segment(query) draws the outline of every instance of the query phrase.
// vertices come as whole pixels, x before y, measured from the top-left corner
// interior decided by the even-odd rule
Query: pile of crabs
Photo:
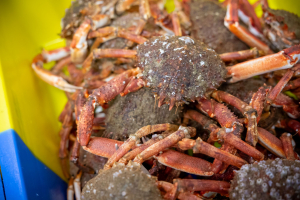
[[[222,3],[211,0],[185,0],[181,2],[175,0],[175,10],[171,13],[165,12],[164,1],[146,0],[76,0],[71,5],[62,21],[61,37],[66,39],[67,47],[49,51],[45,50],[34,58],[32,67],[37,75],[46,82],[66,92],[68,100],[58,120],[62,123],[59,155],[64,175],[69,179],[68,200],[75,199],[232,199],[300,199],[300,121],[300,110],[298,98],[300,98],[300,20],[298,16],[283,10],[273,10],[268,7],[267,1],[259,1],[253,6],[246,0],[228,0]],[[260,4],[264,12],[261,19],[256,16],[253,8]],[[57,61],[51,70],[43,69],[43,63]]]

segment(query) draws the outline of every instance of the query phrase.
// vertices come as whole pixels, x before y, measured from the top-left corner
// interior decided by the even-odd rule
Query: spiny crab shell
[[[149,175],[143,172],[140,165],[132,162],[131,162],[126,166],[118,163],[112,168],[108,170],[101,170],[97,176],[89,181],[84,187],[82,194],[82,199],[89,200],[118,200],[125,199],[132,200],[136,199],[153,200],[158,200],[162,199],[160,192],[155,183],[155,179]]]
[[[153,89],[156,94],[167,102],[174,100],[179,104],[190,101],[194,101],[200,97],[204,97],[215,89],[219,87],[224,80],[227,72],[224,63],[213,49],[209,48],[203,43],[197,40],[194,40],[189,37],[181,36],[162,36],[158,37],[154,37],[137,47],[137,66],[143,70],[143,75],[147,82],[147,86]]]

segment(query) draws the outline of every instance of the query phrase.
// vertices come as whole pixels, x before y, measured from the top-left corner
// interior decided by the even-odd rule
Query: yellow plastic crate
[[[64,41],[59,38],[59,34],[61,29],[60,24],[61,19],[64,15],[65,9],[69,7],[71,2],[70,0],[29,0],[25,1],[17,0],[2,0],[0,3],[0,92],[0,133],[12,129],[14,130],[36,158],[49,168],[62,179],[64,179],[60,166],[58,157],[59,141],[58,133],[61,126],[57,119],[66,102],[66,98],[63,92],[45,83],[36,76],[31,68],[31,61],[35,55],[41,52],[42,48],[48,49],[52,49],[64,46]],[[269,4],[271,8],[289,10],[300,15],[300,1],[296,0],[269,0]],[[171,0],[167,3],[170,11],[173,5]],[[256,1],[250,0],[251,4]]]

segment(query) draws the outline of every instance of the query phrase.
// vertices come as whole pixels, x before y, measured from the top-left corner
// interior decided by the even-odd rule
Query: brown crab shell
[[[179,124],[182,113],[182,107],[180,106],[176,109],[168,110],[168,105],[164,105],[159,108],[157,106],[157,102],[155,99],[153,94],[149,88],[143,88],[135,92],[131,93],[123,97],[118,96],[111,102],[106,115],[106,128],[105,133],[103,137],[119,140],[126,140],[130,134],[134,134],[137,130],[147,125],[152,125],[156,124],[169,123]]]
[[[120,200],[124,199],[131,200],[139,199],[150,200],[162,200],[160,192],[155,183],[155,179],[141,171],[140,167],[133,163],[131,166],[116,166],[108,170],[101,170],[97,176],[89,181],[84,187],[82,194],[82,199],[89,200]]]
[[[206,96],[216,88],[218,88],[225,79],[227,71],[223,62],[215,51],[207,46],[199,40],[194,40],[186,36],[162,36],[158,37],[154,37],[137,47],[137,65],[143,72],[143,77],[147,82],[147,86],[153,89],[156,94],[166,102],[170,102],[174,101],[178,104],[190,101],[194,101],[200,97]]]
[[[226,9],[222,7],[220,3],[210,0],[191,0],[190,6],[190,19],[192,23],[191,37],[199,40],[207,44],[211,48],[215,50],[218,54],[229,52],[244,50],[249,49],[249,47],[228,30],[224,25],[224,20],[226,13]]]
[[[97,1],[100,1],[98,0],[75,0],[67,10],[66,8],[66,13],[64,17],[61,22],[62,32],[61,30],[61,35],[63,38],[67,38],[72,39],[73,35],[82,22],[88,14],[92,14],[96,12],[97,6],[94,6]],[[88,11],[89,13],[86,12]]]

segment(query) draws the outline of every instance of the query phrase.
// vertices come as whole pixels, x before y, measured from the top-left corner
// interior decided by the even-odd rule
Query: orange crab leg
[[[165,138],[154,144],[149,147],[142,152],[138,155],[137,155],[133,161],[141,164],[142,163],[147,159],[157,154],[167,148],[172,146],[184,138],[188,138],[192,137],[196,135],[196,129],[192,127],[186,127],[180,126],[178,130]]]
[[[218,136],[217,136],[222,142],[222,140],[227,143],[233,146],[237,149],[238,149],[248,155],[254,158],[254,159],[259,161],[264,159],[264,155],[259,151],[252,146],[248,144],[236,136],[234,134],[230,133],[219,132]]]
[[[143,87],[146,86],[146,81],[144,81],[144,80],[140,78],[132,77],[132,79],[128,84],[122,93],[119,94],[122,96],[124,96],[131,92],[134,92]]]
[[[180,24],[177,12],[175,10],[171,15],[172,21],[174,32],[176,36],[182,36],[182,33]]]
[[[257,115],[256,110],[255,110],[250,106],[246,103],[234,96],[225,92],[221,91],[214,91],[211,96],[215,99],[220,102],[225,102],[233,106],[243,113],[242,114],[246,117],[247,121],[247,132],[246,141],[250,144],[254,146],[256,145],[258,139],[257,134]]]
[[[260,87],[256,93],[254,93],[252,97],[249,105],[254,109],[257,111],[257,123],[258,123],[262,114],[264,107],[264,103],[268,93],[271,87],[263,86],[264,87]]]
[[[43,68],[44,61],[48,61],[47,60],[51,61],[53,58],[48,58],[44,57],[44,55],[40,54],[33,59],[32,63],[32,67],[35,72],[37,76],[47,83],[58,88],[67,92],[74,92],[79,89],[82,89],[82,87],[78,87],[70,84],[65,80],[61,77],[53,74],[49,71]],[[65,51],[65,49],[62,49],[62,51]],[[60,52],[61,48],[60,50],[57,50]],[[61,58],[60,54],[59,57],[60,58]]]
[[[207,161],[200,158],[189,156],[183,153],[178,152],[173,150],[167,150],[157,156],[154,156],[155,160],[156,159],[162,164],[181,171],[202,176],[211,176],[214,174],[211,170],[211,166],[212,164]]]
[[[137,52],[135,50],[117,49],[95,49],[93,52],[93,57],[96,58],[103,58],[107,57],[112,58],[110,57],[119,58],[119,57],[134,58],[136,56]]]
[[[170,134],[168,133],[166,134],[162,134],[157,137],[151,139],[145,143],[139,146],[122,157],[119,161],[121,163],[128,164],[126,163],[130,160],[133,160],[137,155],[146,149],[150,146],[159,141],[163,139],[165,135],[166,136]]]
[[[176,179],[172,182],[175,184],[177,184],[177,190],[178,192],[193,191],[207,191],[216,192],[224,194],[227,194],[229,190],[230,186],[230,183],[225,181],[206,180],[188,179]]]
[[[219,149],[205,142],[200,138],[196,139],[198,140],[185,139],[179,142],[178,143],[178,147],[183,149],[184,150],[193,148],[194,153],[201,153],[217,159],[232,165],[236,166],[240,168],[243,165],[248,163],[244,160],[225,151]]]
[[[134,69],[128,70],[121,74],[117,76],[99,88],[94,90],[93,92],[88,98],[86,103],[82,109],[78,123],[78,136],[80,144],[83,146],[87,145],[90,137],[92,133],[92,126],[94,118],[94,110],[96,106],[96,104],[100,104],[101,105],[107,102],[108,102],[114,98],[123,91],[126,86],[130,80],[131,77],[136,75],[139,73],[139,69],[138,68]]]
[[[295,101],[291,98],[281,93],[279,93],[277,97],[272,104],[272,106],[277,107],[281,107],[281,105],[283,109],[288,115],[288,116],[294,119],[296,119],[300,117],[300,109],[298,104],[294,102]]]
[[[284,152],[283,149],[282,142],[275,136],[266,130],[262,128],[258,127],[258,133],[259,131],[258,137],[259,141],[258,139],[259,144],[260,144],[270,151],[271,152],[277,156],[282,157],[280,158],[284,158],[286,157]]]
[[[228,75],[232,77],[229,82],[233,83],[241,80],[249,78],[256,75],[260,75],[266,73],[282,69],[287,69],[293,67],[299,61],[300,55],[300,45],[295,45],[295,46],[285,49],[277,53],[258,58],[231,66],[232,67],[227,67]]]
[[[74,35],[70,46],[71,50],[71,58],[72,62],[77,63],[82,63],[85,59],[87,55],[88,50],[87,49],[87,39],[88,33],[91,29],[96,30],[96,29],[105,25],[109,23],[110,19],[107,15],[99,15],[101,14],[93,16],[91,19],[86,19],[80,26],[76,31]]]
[[[262,26],[260,21],[255,12],[255,11],[251,5],[248,1],[249,0],[240,0],[239,7],[239,13],[238,11],[239,16],[243,21],[244,23],[248,24],[249,28],[249,31],[253,33],[252,34],[256,35],[260,35],[262,32]]]
[[[116,162],[124,156],[135,144],[139,139],[149,134],[159,131],[173,130],[178,128],[178,126],[177,125],[167,124],[157,124],[155,125],[151,125],[145,126],[141,128],[134,134],[129,137],[124,143],[124,144],[119,147],[119,148],[112,156],[107,162],[104,167],[104,169],[110,169],[115,162]],[[156,142],[154,145],[157,144]]]
[[[227,107],[220,103],[219,103],[212,99],[209,100],[201,98],[203,99],[198,99],[198,104],[196,104],[196,107],[204,113],[206,113],[209,117],[214,118],[219,122],[221,126],[227,128],[228,130],[226,131],[232,131],[235,135],[240,136],[240,134],[243,130],[243,127],[239,122],[237,118]]]
[[[94,31],[90,31],[88,34],[87,38],[89,39],[97,37],[102,37],[107,36],[111,34],[115,31],[115,27],[111,27],[107,26],[109,27],[100,28]]]
[[[274,101],[285,86],[292,77],[295,71],[299,69],[300,69],[300,64],[296,64],[292,69],[288,69],[288,70],[285,74],[276,85],[270,92],[268,95],[267,99],[267,103],[270,104]]]
[[[68,161],[67,154],[68,156],[67,149],[67,144],[68,140],[71,130],[73,127],[73,121],[72,116],[74,107],[73,103],[69,103],[68,105],[67,112],[64,118],[62,126],[60,133],[60,138],[61,136],[60,142],[59,155],[62,168],[64,175],[67,178],[69,178]]]
[[[286,156],[287,159],[291,160],[295,160],[295,155],[292,144],[292,135],[288,133],[285,133],[281,135],[280,139],[282,143],[284,152]]]
[[[197,122],[202,125],[203,128],[209,130],[211,132],[210,136],[208,140],[211,140],[213,142],[219,140],[216,138],[214,138],[212,133],[216,133],[222,130],[217,126],[215,121],[203,115],[196,111],[192,110],[189,110],[185,112],[184,117],[184,118],[191,119]],[[208,143],[210,143],[209,141]]]
[[[242,166],[247,163],[246,161],[225,151],[223,151],[205,142],[200,138],[197,138],[195,146],[193,148],[194,153],[202,153],[204,154],[222,161],[240,168]]]
[[[91,140],[90,141],[87,146],[83,146],[83,149],[91,153],[102,157],[109,158],[117,151],[116,149],[116,145],[119,146],[120,146],[125,142],[110,139],[106,138],[98,137],[93,137],[89,139]]]
[[[254,49],[240,51],[234,52],[232,52],[220,54],[219,55],[224,62],[226,62],[238,60],[244,60],[249,59],[256,58],[264,54],[256,49],[258,48],[252,48]]]
[[[256,47],[260,50],[261,50],[266,54],[268,54],[273,53],[268,46],[268,45],[263,42],[256,37],[251,33],[244,27],[240,26],[238,16],[238,0],[229,0],[228,4],[227,5],[227,12],[224,21],[225,26],[235,35],[241,40],[247,44],[251,47]]]
[[[71,152],[70,161],[72,162],[81,170],[85,172],[90,174],[94,174],[95,172],[92,168],[81,163],[79,159],[80,146],[78,141],[76,139],[75,141]]]
[[[300,136],[300,122],[299,122],[295,120],[290,120],[291,119],[287,120],[281,120],[280,122],[282,126],[283,123],[284,127],[284,128],[288,128],[295,132]]]
[[[292,90],[300,87],[300,78],[298,78],[296,79],[291,81],[287,83],[283,89],[283,91]]]

